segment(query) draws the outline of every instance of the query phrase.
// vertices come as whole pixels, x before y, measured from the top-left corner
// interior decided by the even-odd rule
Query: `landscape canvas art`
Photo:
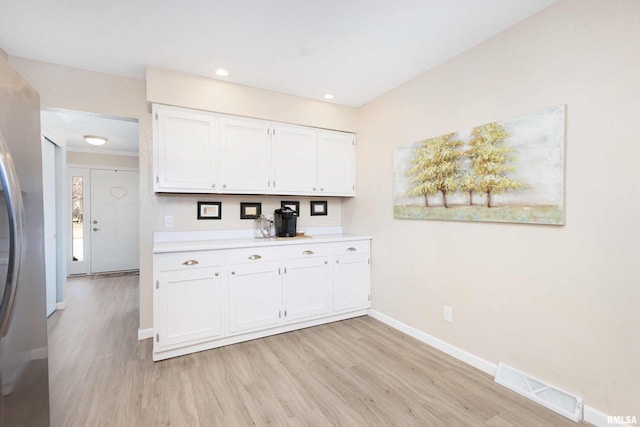
[[[414,219],[480,221],[564,225],[564,164],[565,104],[539,111],[420,141],[394,150],[394,218]]]

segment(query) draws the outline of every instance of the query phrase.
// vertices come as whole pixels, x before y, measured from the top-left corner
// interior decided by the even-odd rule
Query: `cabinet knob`
[[[219,274],[217,271],[215,274],[216,277],[220,275]]]
[[[222,184],[224,185],[221,187],[226,188],[227,187],[226,184]]]
[[[237,274],[233,271],[230,273],[233,275]]]
[[[336,260],[336,264],[339,264],[339,260]]]
[[[324,191],[324,189],[322,188],[320,188],[320,191]]]
[[[313,187],[313,191],[316,191],[316,187]]]
[[[356,250],[356,248],[354,247],[351,247],[347,248],[347,251],[350,252],[355,252]]]
[[[200,263],[196,260],[190,259],[192,260],[188,260],[182,263],[182,265],[190,266],[199,264]]]
[[[216,187],[216,184],[211,184],[211,187],[214,188]]]
[[[328,265],[328,261],[324,261],[325,266],[327,263]]]
[[[260,255],[256,254],[252,255],[247,258],[250,260],[258,260],[262,258]]]
[[[311,255],[315,253],[311,250],[306,250],[301,254],[307,255]]]

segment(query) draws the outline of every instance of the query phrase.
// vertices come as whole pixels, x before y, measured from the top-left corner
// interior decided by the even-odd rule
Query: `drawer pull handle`
[[[182,265],[191,266],[199,264],[200,263],[196,260],[190,259],[192,260],[188,260],[182,263]]]
[[[250,256],[247,258],[250,260],[258,260],[262,258],[260,255],[255,254]]]
[[[311,250],[306,250],[302,252],[304,253],[302,254],[307,255],[311,255],[315,253]]]
[[[347,251],[350,252],[355,252],[356,250],[356,248],[354,247],[351,247],[347,248]]]

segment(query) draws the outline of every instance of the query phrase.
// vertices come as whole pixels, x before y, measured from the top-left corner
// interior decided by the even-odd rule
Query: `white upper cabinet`
[[[164,107],[154,106],[154,163],[155,167],[154,192],[206,192],[215,191],[217,187],[218,171],[218,131],[216,118],[210,114],[194,111]]]
[[[355,195],[355,135],[347,133],[328,131],[318,131],[318,156],[319,178],[319,195],[351,196]]]
[[[220,166],[222,190],[235,193],[268,193],[271,189],[271,142],[269,122],[242,118],[228,118],[224,117],[219,120],[220,130],[221,161]]]
[[[355,134],[322,130],[314,128],[218,114],[159,105],[154,105],[154,156],[155,178],[154,190],[158,192],[189,193],[258,194],[336,196],[353,196],[355,192]]]
[[[274,191],[278,194],[312,194],[316,192],[318,183],[317,152],[317,131],[311,128],[291,125],[273,124],[272,149]]]

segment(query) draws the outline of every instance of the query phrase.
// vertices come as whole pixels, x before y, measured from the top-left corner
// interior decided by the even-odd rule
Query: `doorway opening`
[[[65,204],[64,214],[66,225],[66,267],[68,276],[93,274],[118,271],[139,270],[138,242],[139,210],[139,176],[138,141],[139,135],[137,119],[110,116],[69,110],[47,109],[63,122],[66,139],[66,161],[67,169],[64,194]],[[105,145],[92,145],[88,136],[104,137]]]

